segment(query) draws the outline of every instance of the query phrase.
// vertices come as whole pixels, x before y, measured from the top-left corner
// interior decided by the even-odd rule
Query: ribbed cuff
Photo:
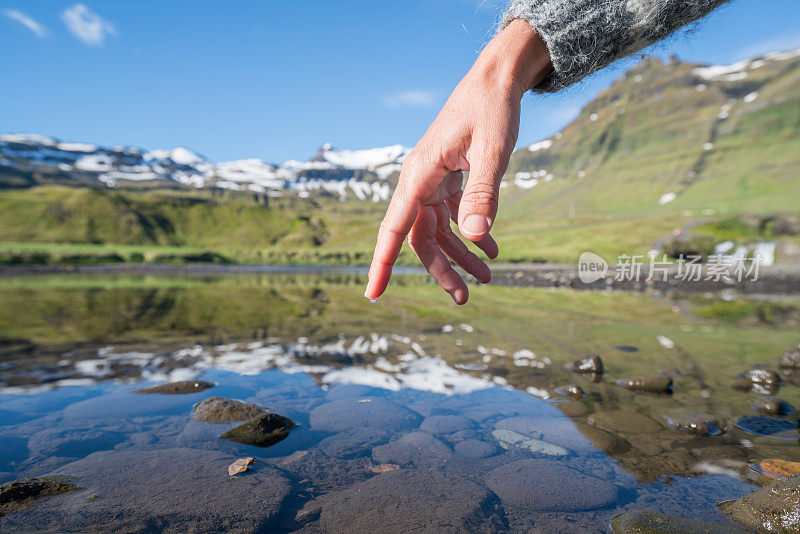
[[[573,84],[616,60],[629,55],[667,36],[676,30],[703,17],[730,0],[512,0],[500,24],[500,30],[516,19],[526,20],[540,35],[548,47],[554,72],[533,90],[536,92],[554,92]]]
[[[550,53],[554,72],[532,90],[540,93],[555,92],[573,84],[608,64],[610,58],[618,57],[622,43],[611,36],[620,37],[619,29],[627,27],[632,23],[630,13],[620,6],[625,3],[591,0],[513,0],[504,15],[500,25],[500,30],[516,19],[526,20],[543,39]]]

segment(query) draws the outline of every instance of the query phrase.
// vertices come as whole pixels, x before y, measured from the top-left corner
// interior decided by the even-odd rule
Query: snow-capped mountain
[[[352,196],[361,200],[386,201],[392,191],[386,180],[398,171],[409,150],[400,145],[362,150],[336,150],[329,144],[322,146],[308,162],[290,161],[277,165],[254,159],[214,163],[190,149],[179,147],[168,150],[147,151],[133,147],[105,147],[84,143],[65,142],[38,134],[0,134],[0,178],[9,174],[27,184],[66,181],[83,185],[158,187],[170,186],[175,187],[216,188],[267,194],[274,196],[290,191],[306,197],[314,193],[332,195],[342,200]]]

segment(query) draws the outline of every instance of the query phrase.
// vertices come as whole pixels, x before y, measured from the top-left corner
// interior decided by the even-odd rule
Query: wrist
[[[488,71],[496,83],[501,83],[520,96],[540,83],[552,72],[552,65],[549,52],[545,43],[541,37],[529,23],[520,19],[515,19],[499,33],[487,46],[482,53],[476,65],[482,67]]]

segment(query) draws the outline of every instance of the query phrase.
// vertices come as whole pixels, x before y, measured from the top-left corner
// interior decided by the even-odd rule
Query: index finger
[[[448,171],[440,166],[428,164],[418,165],[412,162],[408,165],[404,165],[398,185],[393,195],[386,213],[381,223],[370,269],[365,297],[373,301],[377,299],[384,293],[391,277],[392,269],[404,242],[412,227],[421,206],[421,199],[425,186],[438,183],[446,176]]]

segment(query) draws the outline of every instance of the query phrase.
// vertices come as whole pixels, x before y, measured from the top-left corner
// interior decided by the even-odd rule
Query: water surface
[[[44,500],[0,519],[0,528],[15,530],[218,530],[263,531],[485,530],[604,531],[613,516],[630,509],[655,510],[694,519],[726,524],[715,503],[749,493],[764,482],[748,465],[769,458],[800,460],[797,440],[758,435],[735,427],[740,417],[760,415],[751,406],[761,395],[728,387],[738,374],[758,364],[776,368],[779,355],[800,343],[800,309],[795,302],[736,301],[713,298],[666,299],[657,295],[473,286],[470,304],[459,309],[422,277],[401,276],[386,297],[373,306],[364,301],[362,273],[333,273],[326,276],[266,273],[209,275],[81,275],[4,277],[0,287],[0,482],[49,474],[75,475],[81,491]],[[299,423],[286,440],[265,449],[218,439],[231,425],[192,421],[192,406],[213,395],[256,403]],[[672,395],[639,394],[617,386],[616,380],[661,374],[675,376]],[[198,379],[216,386],[190,395],[144,395],[130,393],[143,386]],[[607,372],[600,376],[578,376],[566,364],[592,353],[601,355]],[[702,416],[724,431],[709,437],[681,431],[667,423]],[[791,405],[800,406],[800,394],[787,375],[776,394]],[[248,455],[257,459],[250,471],[231,480],[226,466]],[[558,393],[573,383],[587,394],[573,401]]]

